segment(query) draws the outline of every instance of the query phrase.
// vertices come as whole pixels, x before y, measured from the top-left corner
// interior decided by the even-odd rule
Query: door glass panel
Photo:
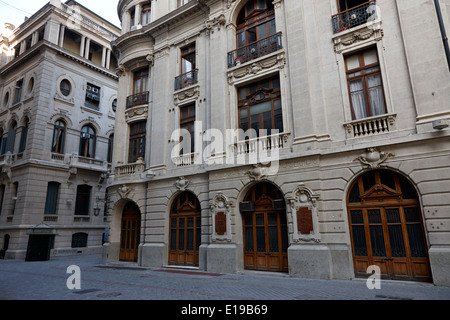
[[[365,233],[364,226],[352,226],[353,239],[353,243],[355,251],[355,256],[367,256],[367,249]]]
[[[279,252],[278,235],[278,227],[276,226],[272,226],[274,227],[269,227],[269,252]]]
[[[371,225],[370,228],[370,233],[372,249],[372,255],[375,257],[385,257],[386,255],[385,245],[383,232],[382,227],[381,225]]]
[[[375,224],[381,224],[382,222],[381,218],[381,214],[380,210],[368,210],[367,212],[368,216],[368,220],[370,224],[374,223]]]
[[[187,232],[187,241],[186,246],[188,251],[192,251],[194,248],[194,230],[192,229],[188,229]]]
[[[351,210],[350,216],[351,214],[351,223],[354,224],[362,224],[364,223],[363,216],[363,212],[360,210],[354,211],[356,210],[352,211]]]
[[[406,257],[402,228],[401,225],[390,225],[388,226],[389,232],[389,236],[391,248],[391,253],[392,257]]]
[[[410,207],[408,208],[404,208],[404,210],[406,222],[421,222],[419,211],[417,207]]]
[[[183,218],[182,217],[179,221],[179,227],[178,244],[178,250],[184,250],[185,248],[185,219]]]
[[[257,252],[266,252],[266,243],[265,234],[265,230],[264,226],[262,227],[258,227],[256,228],[257,244]]]
[[[268,224],[272,226],[275,225],[277,225],[277,218],[278,214],[276,213],[269,213],[268,216]]]
[[[257,214],[256,217],[256,225],[259,226],[264,226],[264,214]]]
[[[254,247],[253,240],[254,242],[253,235],[253,227],[246,227],[245,230],[245,251],[249,252],[253,252],[254,251]]]
[[[420,224],[413,224],[411,225],[407,225],[407,229],[409,244],[410,244],[411,256],[416,258],[421,257],[427,257],[425,240],[423,236],[422,227]]]
[[[399,209],[397,208],[393,208],[395,209],[387,209],[385,210],[386,214],[386,218],[388,223],[401,223]]]

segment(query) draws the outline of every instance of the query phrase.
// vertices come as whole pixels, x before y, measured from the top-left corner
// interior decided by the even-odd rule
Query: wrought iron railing
[[[366,23],[370,20],[375,20],[377,17],[376,2],[377,1],[373,0],[347,10],[341,12],[333,16],[332,15],[333,31],[334,33],[338,33]]]
[[[198,69],[196,69],[189,72],[183,74],[175,78],[175,91],[191,86],[197,83],[198,81]]]
[[[131,108],[139,105],[143,105],[148,104],[149,100],[149,92],[141,92],[143,93],[138,93],[127,97],[126,104],[126,109],[130,109]]]
[[[282,33],[280,32],[243,47],[237,49],[228,53],[228,67],[230,68],[263,56],[282,49],[282,41],[281,37]]]

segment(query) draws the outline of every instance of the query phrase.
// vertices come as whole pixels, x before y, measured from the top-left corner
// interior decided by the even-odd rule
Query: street
[[[242,312],[263,315],[269,311],[265,302],[287,300],[295,301],[306,300],[450,300],[450,287],[439,287],[429,284],[395,281],[381,281],[380,289],[368,289],[365,279],[344,281],[332,280],[314,280],[290,278],[286,275],[252,272],[245,272],[233,274],[213,274],[199,271],[168,268],[141,268],[131,264],[122,264],[102,265],[100,255],[86,255],[88,256],[55,257],[45,262],[29,262],[9,260],[0,260],[0,300],[7,300],[134,300],[178,300],[178,310],[170,310],[181,315],[201,315],[211,318],[218,314],[238,314]],[[232,301],[238,305],[228,304],[213,305],[209,304],[196,304],[197,301]],[[240,306],[238,301],[246,301],[246,306]]]

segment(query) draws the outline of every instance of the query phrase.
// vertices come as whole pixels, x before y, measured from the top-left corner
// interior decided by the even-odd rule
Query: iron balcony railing
[[[131,108],[139,105],[143,105],[148,104],[149,98],[149,92],[141,92],[127,97],[126,104],[126,109],[130,109]]]
[[[333,31],[334,33],[338,33],[361,25],[366,23],[370,20],[375,20],[377,17],[376,2],[377,1],[373,0],[347,10],[341,12],[333,16],[332,15]]]
[[[193,69],[195,70],[190,71],[179,76],[175,78],[175,91],[191,86],[197,83],[198,81],[198,69]]]
[[[263,56],[264,56],[282,49],[282,41],[281,37],[282,33],[280,32],[243,47],[237,49],[228,53],[228,67],[230,68]]]

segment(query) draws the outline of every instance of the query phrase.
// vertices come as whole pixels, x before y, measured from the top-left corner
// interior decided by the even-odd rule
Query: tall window
[[[45,210],[44,214],[49,215],[55,215],[57,212],[57,204],[59,189],[60,184],[57,182],[50,182],[48,183],[46,199]]]
[[[188,87],[196,83],[197,83],[197,77],[198,71],[196,68],[196,45],[197,44],[193,43],[189,45],[181,48],[181,75],[175,78],[175,90],[179,90],[183,88]]]
[[[195,103],[189,105],[180,107],[180,128],[184,131],[180,140],[182,147],[180,151],[180,155],[194,153],[195,151]]]
[[[5,147],[4,151],[2,146],[2,153],[8,153],[6,152],[14,153],[15,142],[16,136],[17,123],[14,121],[13,121],[8,132],[5,143]]]
[[[20,137],[19,153],[25,152],[24,151],[26,147],[27,138],[28,134],[28,127],[29,119],[27,118],[26,117],[24,126],[22,126],[21,139]]]
[[[142,9],[142,17],[141,21],[142,25],[146,25],[151,23],[151,5],[149,4],[145,5],[144,5]]]
[[[271,0],[249,0],[242,10],[238,18],[237,37],[237,42],[238,48],[240,48],[276,33],[274,7]]]
[[[113,156],[114,137],[114,134],[111,134],[108,139],[108,147],[107,160],[110,164],[112,162]]]
[[[21,101],[22,92],[23,86],[23,78],[16,83],[16,84],[14,92],[14,96],[13,105]]]
[[[146,127],[147,123],[145,120],[140,122],[134,123],[130,125],[130,129],[129,152],[129,163],[135,163],[140,158],[145,158],[146,131]]]
[[[181,49],[181,59],[182,63],[181,68],[181,74],[184,74],[193,71],[196,67],[196,47],[195,43]]]
[[[350,55],[345,58],[349,93],[351,98],[352,114],[353,119],[356,120],[374,116],[381,115],[386,113],[386,107],[379,62],[376,47],[371,49]]]
[[[133,93],[136,94],[140,93],[145,92],[148,90],[148,80],[149,72],[148,68],[146,68],[135,72],[134,75],[134,80]]]
[[[59,120],[55,123],[54,128],[52,146],[52,147],[51,151],[55,153],[60,153],[60,154],[64,153],[64,148],[65,136],[66,128],[65,123],[61,120]]]
[[[79,185],[77,188],[76,200],[75,211],[75,215],[89,215],[90,200],[92,187],[88,185]]]
[[[81,131],[79,155],[83,157],[94,158],[95,156],[96,135],[95,131],[95,129],[88,125],[83,127]]]
[[[272,129],[275,129],[283,133],[283,126],[281,102],[280,87],[280,81],[278,76],[272,78],[259,81],[238,89],[239,96],[238,98],[239,120],[240,127],[244,132],[250,129],[254,129],[256,132],[256,136],[260,135],[259,129],[263,129],[267,130],[266,134],[268,135],[272,134]],[[251,138],[255,138],[254,136],[250,136]]]

